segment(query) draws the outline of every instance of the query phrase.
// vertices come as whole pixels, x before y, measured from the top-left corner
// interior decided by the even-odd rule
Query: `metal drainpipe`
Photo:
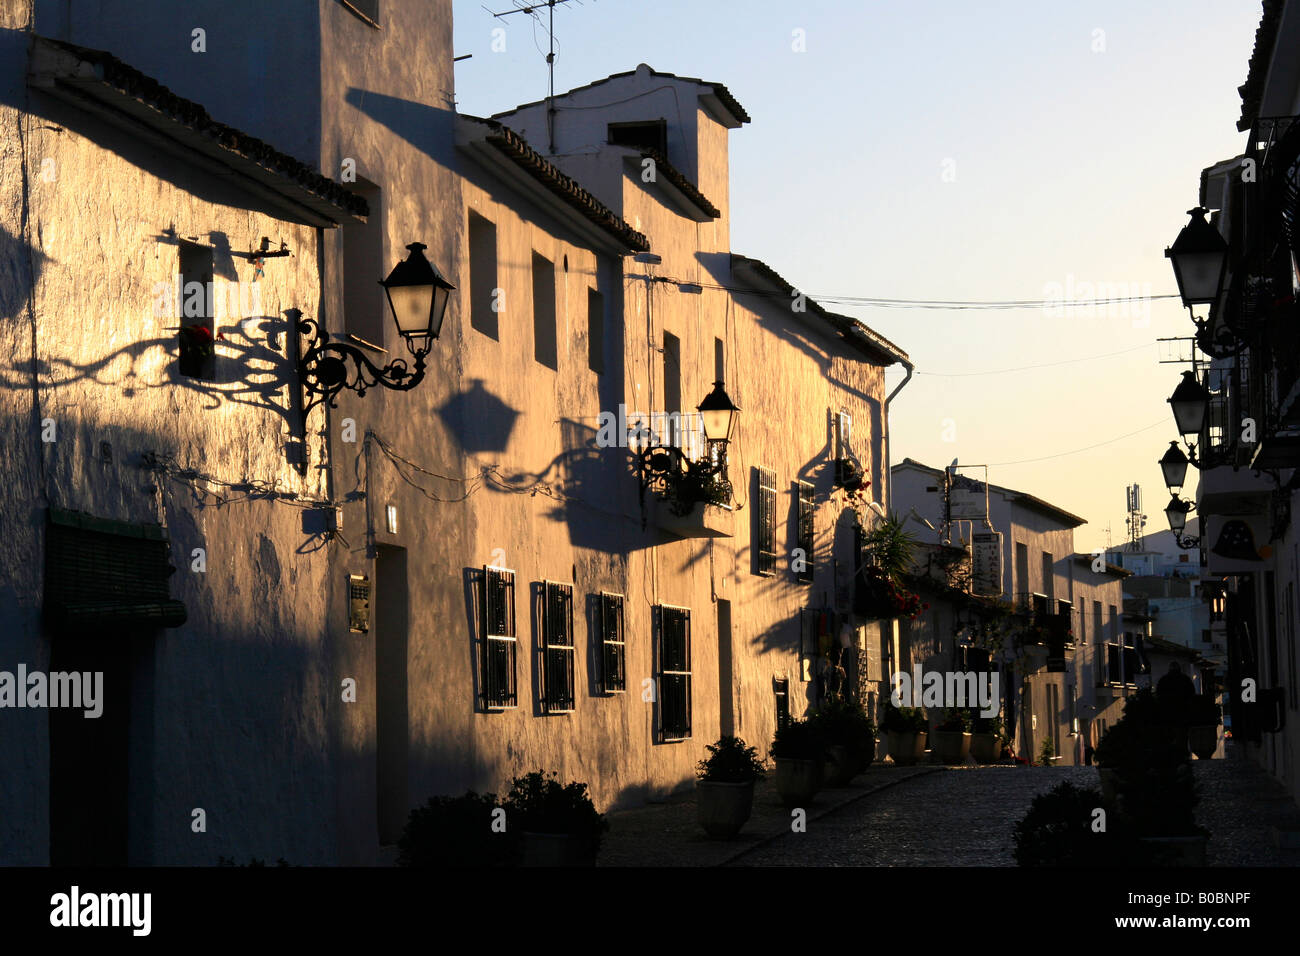
[[[905,377],[887,396],[884,404],[885,418],[885,444],[886,452],[885,471],[886,499],[885,506],[888,511],[892,506],[892,476],[891,457],[889,450],[892,444],[892,431],[889,425],[889,407],[894,399],[908,383],[914,374],[914,367],[910,362],[902,361],[906,373]]]

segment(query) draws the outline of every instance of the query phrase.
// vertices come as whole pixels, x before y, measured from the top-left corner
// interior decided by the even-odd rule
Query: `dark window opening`
[[[515,613],[515,572],[485,566],[482,611],[483,632],[481,674],[483,703],[486,709],[503,709],[517,706],[516,665],[517,643]]]
[[[773,470],[760,467],[755,469],[757,476],[757,507],[755,511],[754,547],[755,555],[755,573],[762,575],[769,575],[775,573],[776,559],[775,549],[776,533],[776,476]]]
[[[535,360],[541,364],[554,370],[558,370],[555,274],[553,263],[534,251],[532,255],[532,277],[534,344]]]
[[[498,282],[497,243],[497,230],[492,222],[470,210],[468,217],[468,227],[470,271],[470,320],[472,328],[494,339],[499,339],[498,311],[501,307]]]
[[[691,681],[690,610],[665,606],[659,606],[659,725],[662,740],[677,740],[689,738],[691,734]]]
[[[776,727],[778,731],[784,729],[790,722],[789,693],[789,679],[773,679],[775,701]]]
[[[798,503],[796,548],[800,551],[799,562],[795,566],[797,579],[802,583],[812,583],[814,579],[814,552],[815,518],[814,490],[812,485],[802,481],[795,482]]]
[[[589,289],[587,300],[588,322],[588,364],[590,369],[598,374],[602,374],[605,369],[604,357],[605,321],[604,299],[600,293],[593,289]]]
[[[389,308],[384,290],[379,283],[389,272],[384,267],[382,196],[379,186],[359,180],[353,191],[367,200],[369,211],[366,222],[348,221],[342,227],[344,257],[343,270],[343,288],[344,328],[348,334],[379,348],[385,347],[385,332]]]
[[[663,342],[663,379],[664,411],[668,414],[666,434],[660,436],[660,440],[669,445],[680,447],[682,440],[681,405],[681,346],[679,337],[665,331]]]
[[[541,621],[543,638],[541,672],[542,683],[541,710],[547,714],[573,712],[575,704],[575,649],[573,635],[572,604],[572,586],[548,581],[543,584],[542,593],[543,603]]]
[[[177,304],[179,323],[179,371],[182,376],[209,380],[215,379],[215,339],[213,291],[213,250],[209,247],[182,241],[179,247],[180,298]]]
[[[626,691],[626,649],[624,633],[624,600],[622,595],[601,593],[599,607],[602,654],[601,687],[606,694]]]
[[[661,118],[653,121],[610,123],[607,131],[609,145],[655,150],[666,160],[668,154],[667,143],[667,127],[666,120]]]

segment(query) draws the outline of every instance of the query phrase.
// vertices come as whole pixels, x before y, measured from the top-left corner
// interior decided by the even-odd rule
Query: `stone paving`
[[[1098,776],[1095,767],[1053,768],[1002,766],[931,767],[901,768],[876,763],[848,788],[822,791],[808,809],[807,833],[791,833],[790,812],[781,805],[770,781],[756,788],[753,815],[740,835],[732,841],[711,841],[698,826],[693,790],[656,805],[610,814],[611,830],[601,851],[599,866],[1013,866],[1013,831],[1034,797],[1066,779],[1080,786],[1098,788]],[[1288,848],[1286,837],[1300,834],[1300,811],[1277,782],[1252,762],[1230,758],[1192,762],[1201,800],[1196,810],[1197,821],[1211,832],[1206,861],[1212,866],[1300,866],[1300,850]]]
[[[791,812],[782,805],[770,778],[756,785],[752,815],[735,840],[714,840],[705,835],[698,822],[694,788],[671,797],[666,802],[608,814],[610,826],[599,855],[598,866],[718,866],[790,832]],[[806,809],[809,831],[835,810],[876,793],[884,792],[915,777],[943,771],[940,767],[919,766],[907,768],[876,763],[845,788],[822,789]]]

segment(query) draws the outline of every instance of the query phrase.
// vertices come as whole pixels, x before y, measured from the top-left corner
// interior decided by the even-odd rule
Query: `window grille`
[[[784,678],[778,679],[774,678],[773,682],[775,699],[776,725],[778,731],[784,729],[790,722],[789,695],[789,680]]]
[[[664,740],[687,739],[691,734],[691,683],[690,610],[661,605],[659,609],[659,701],[661,735]]]
[[[812,485],[799,480],[796,484],[798,499],[797,548],[802,552],[803,562],[796,574],[798,580],[802,583],[812,583],[814,579],[814,568],[813,561],[814,549],[815,515],[814,490]]]
[[[755,532],[756,570],[758,574],[769,575],[775,572],[776,557],[775,552],[776,528],[776,478],[773,470],[760,467],[757,471],[758,475],[758,506],[756,510],[756,521],[758,526]]]
[[[542,649],[542,683],[541,706],[544,714],[573,712],[575,704],[574,660],[575,654],[572,612],[572,586],[548,581],[543,584],[542,630],[544,645]]]
[[[622,692],[626,690],[626,656],[624,630],[624,600],[621,594],[601,593],[600,598],[600,629],[602,645],[602,687],[605,693]]]
[[[513,571],[485,566],[483,591],[482,694],[485,708],[490,710],[517,707],[516,663],[517,645],[515,611],[515,575]]]

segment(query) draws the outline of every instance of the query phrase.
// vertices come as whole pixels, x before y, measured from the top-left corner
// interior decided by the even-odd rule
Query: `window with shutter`
[[[659,610],[659,727],[662,740],[679,740],[691,737],[691,683],[690,610],[662,605]]]
[[[516,666],[517,643],[515,615],[515,575],[513,571],[485,566],[482,613],[483,629],[481,678],[482,694],[485,708],[491,710],[517,707]]]
[[[776,562],[775,546],[776,538],[776,476],[773,470],[760,467],[756,469],[758,482],[757,507],[755,513],[756,526],[754,536],[754,544],[756,563],[755,572],[761,575],[774,575]]]
[[[601,593],[599,601],[602,650],[601,686],[606,694],[626,691],[626,658],[624,632],[624,600],[621,594]]]
[[[796,546],[801,553],[801,563],[795,566],[797,579],[802,583],[812,583],[814,579],[814,542],[815,520],[814,490],[812,485],[802,481],[796,481],[796,489],[798,497],[797,536]]]
[[[542,681],[541,706],[544,714],[573,712],[575,704],[574,665],[575,652],[572,621],[572,586],[548,581],[543,583],[542,594],[543,605],[541,618],[543,637],[541,671]]]

